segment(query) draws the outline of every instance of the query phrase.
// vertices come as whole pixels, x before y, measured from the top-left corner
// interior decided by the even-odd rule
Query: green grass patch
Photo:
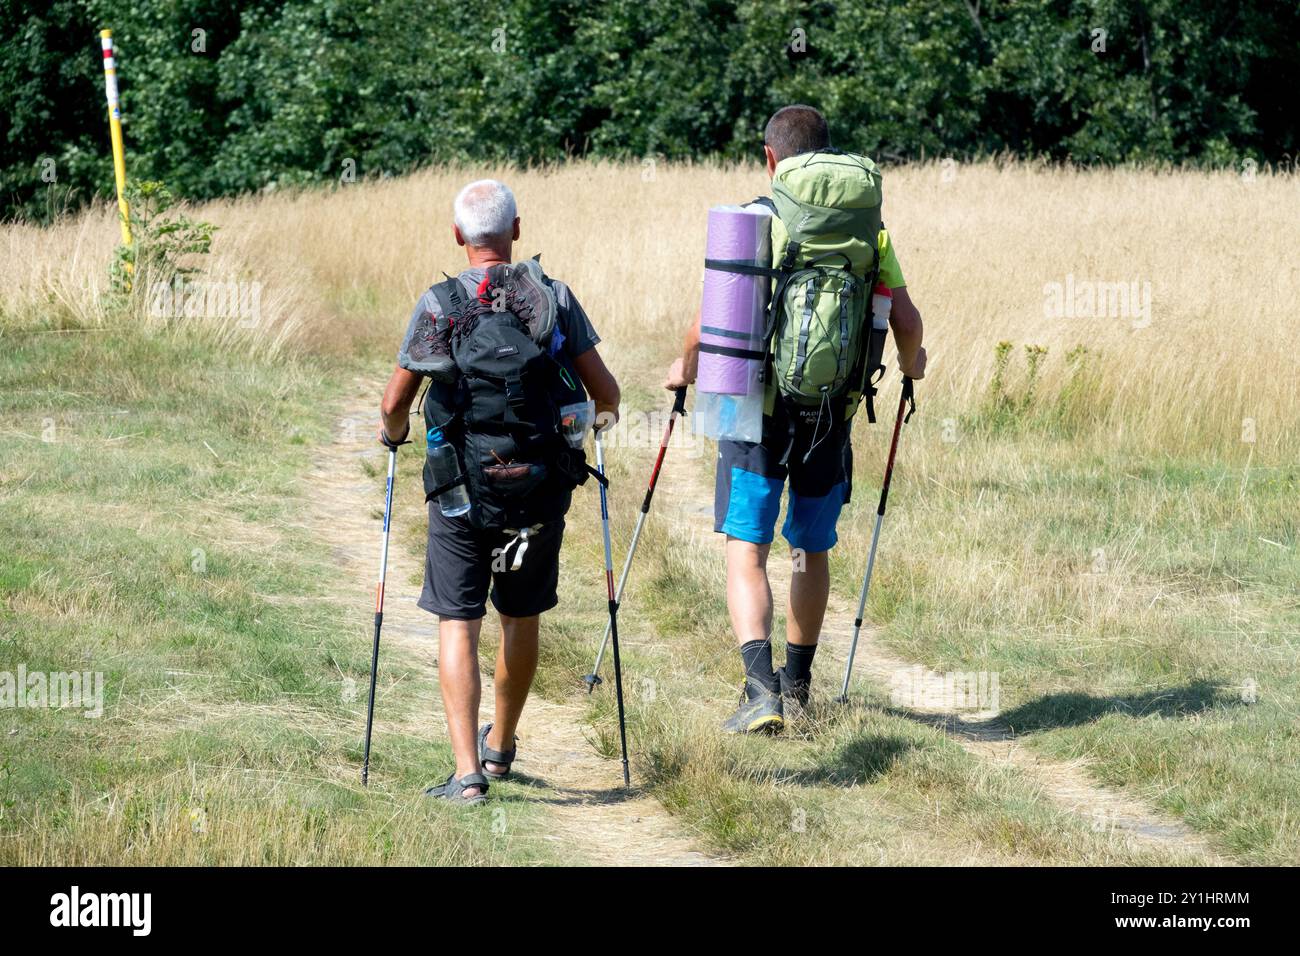
[[[1300,623],[1300,545],[1295,504],[1300,472],[1295,466],[1246,467],[1125,450],[1048,433],[1010,432],[966,435],[958,444],[944,444],[934,430],[911,434],[893,491],[867,614],[894,651],[937,672],[996,672],[1000,679],[1000,719],[1053,757],[1086,757],[1098,778],[1146,797],[1205,833],[1228,852],[1254,863],[1293,863],[1300,858],[1300,830],[1288,808],[1300,786],[1300,744],[1294,730],[1300,687],[1293,664]],[[843,595],[857,588],[867,537],[858,532],[833,557],[834,588]],[[859,473],[866,490],[878,471],[874,444]]]
[[[333,600],[339,574],[309,529],[310,488],[303,478],[331,437],[330,406],[344,368],[316,361],[254,359],[177,335],[155,337],[120,326],[94,333],[6,335],[0,368],[0,671],[50,674],[75,671],[103,675],[103,716],[87,717],[83,708],[7,707],[0,709],[0,860],[6,863],[100,864],[391,863],[444,865],[544,861],[550,853],[536,836],[537,804],[505,796],[496,815],[431,804],[418,794],[451,759],[446,746],[384,728],[377,730],[369,792],[358,781],[369,656],[369,638]],[[386,719],[397,720],[426,706],[431,684],[412,679],[412,665],[392,650],[380,661]]]

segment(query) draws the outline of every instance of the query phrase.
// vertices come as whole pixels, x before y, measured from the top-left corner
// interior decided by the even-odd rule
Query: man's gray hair
[[[454,220],[465,242],[472,246],[490,245],[495,240],[511,238],[513,222],[517,215],[516,201],[513,192],[503,183],[489,178],[468,183],[459,193],[454,202]]]

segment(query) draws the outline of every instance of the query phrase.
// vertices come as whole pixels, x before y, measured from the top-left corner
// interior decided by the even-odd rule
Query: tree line
[[[766,117],[781,104],[806,101],[826,111],[836,143],[891,161],[1006,153],[1081,163],[1290,164],[1300,134],[1291,85],[1300,75],[1300,6],[1292,0],[872,0],[501,0],[476,4],[443,0],[4,0],[0,5],[0,88],[8,109],[0,113],[0,214],[45,219],[113,191],[98,29],[114,29],[130,175],[163,180],[180,196],[202,198],[308,183],[393,174],[427,163],[486,160],[538,163],[573,157],[755,157]]]

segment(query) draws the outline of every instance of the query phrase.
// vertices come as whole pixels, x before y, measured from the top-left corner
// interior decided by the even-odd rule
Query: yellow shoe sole
[[[746,733],[757,733],[761,732],[774,734],[782,731],[784,726],[784,721],[783,717],[776,715],[769,715],[751,722],[746,729]]]

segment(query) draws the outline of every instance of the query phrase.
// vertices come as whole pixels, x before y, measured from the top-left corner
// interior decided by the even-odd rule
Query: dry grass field
[[[1127,841],[1083,798],[1065,807],[1033,775],[962,746],[951,725],[920,719],[867,667],[852,712],[815,711],[789,740],[727,742],[714,733],[739,675],[726,624],[719,542],[690,523],[709,502],[711,451],[687,440],[673,454],[626,603],[632,674],[646,681],[631,703],[637,776],[703,845],[745,863],[1134,863],[1220,857],[1273,864],[1300,860],[1299,776],[1300,386],[1300,267],[1294,240],[1300,178],[1284,175],[931,164],[885,170],[885,219],[925,326],[931,365],[905,436],[868,615],[882,660],[1000,676],[998,729],[1040,760],[1174,821],[1197,841]],[[614,452],[616,552],[623,553],[658,430],[632,427],[638,414],[667,408],[658,382],[699,302],[706,208],[766,191],[757,166],[575,164],[547,169],[438,169],[390,180],[216,202],[185,210],[219,227],[201,270],[211,279],[259,284],[257,320],[151,315],[147,289],[125,303],[109,294],[116,219],[104,208],[48,227],[0,225],[0,670],[58,668],[70,649],[108,675],[110,701],[100,722],[58,712],[0,712],[0,860],[370,862],[549,861],[534,843],[504,843],[488,822],[411,807],[407,794],[442,767],[446,752],[400,736],[384,792],[364,795],[356,784],[357,703],[339,699],[339,679],[365,680],[368,644],[304,518],[313,505],[305,475],[334,438],[342,394],[360,378],[380,386],[418,293],[463,261],[449,233],[450,198],[469,178],[499,176],[516,190],[523,224],[518,254],[534,255],[575,290],[603,338],[602,353],[624,386],[625,428]],[[562,606],[546,623],[541,693],[574,704],[600,632],[603,606],[594,505],[580,494],[571,523]],[[888,427],[857,423],[855,493],[831,567],[837,601],[856,596]],[[416,454],[405,459],[398,538],[420,547]],[[596,747],[610,749],[608,684],[584,712]],[[398,683],[389,705],[418,716],[428,696]],[[818,663],[818,696],[830,698],[839,660],[828,649]],[[546,808],[523,801],[526,826],[546,830]],[[198,806],[213,825],[206,845],[187,815]],[[411,840],[423,825],[457,834],[455,841]],[[889,375],[882,407],[898,395]]]
[[[968,408],[984,394],[998,341],[1048,347],[1040,378],[1046,391],[1060,386],[1068,373],[1065,352],[1082,343],[1099,355],[1089,414],[1119,443],[1167,451],[1251,452],[1270,461],[1297,441],[1298,355],[1286,346],[1300,274],[1292,244],[1297,177],[1211,173],[1076,170],[1015,165],[925,166],[886,170],[885,220],[894,236],[908,284],[932,324],[935,360],[926,395],[956,410]],[[347,351],[358,338],[393,337],[428,282],[461,261],[449,229],[449,197],[472,176],[502,177],[516,189],[524,222],[520,251],[541,252],[548,267],[572,285],[617,353],[612,360],[627,379],[644,359],[663,359],[698,302],[705,211],[712,203],[750,198],[766,190],[758,167],[578,164],[526,172],[499,168],[425,171],[411,177],[291,195],[270,195],[206,204],[194,213],[220,227],[207,270],[213,277],[254,279],[263,285],[262,319],[257,328],[226,331],[256,347],[313,352]],[[5,227],[4,315],[74,326],[102,323],[107,261],[118,234],[110,210],[48,228]],[[1094,315],[1049,316],[1047,284],[1072,282],[1081,314],[1088,308],[1089,284],[1137,286],[1127,310],[1111,288],[1098,291]],[[1242,420],[1255,422],[1254,448],[1241,448]]]

